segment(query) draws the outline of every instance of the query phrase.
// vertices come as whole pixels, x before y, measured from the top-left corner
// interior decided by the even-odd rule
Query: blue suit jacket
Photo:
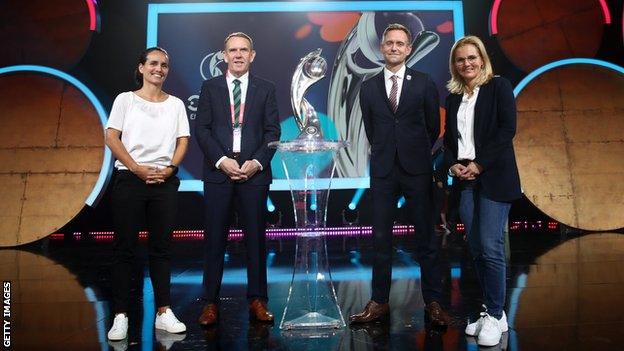
[[[509,81],[501,77],[494,77],[487,83],[481,86],[475,105],[474,128],[475,156],[475,162],[484,168],[478,179],[478,183],[481,190],[486,197],[495,201],[508,202],[521,197],[520,181],[512,142],[516,129],[516,107],[512,87]],[[457,114],[463,94],[449,94],[446,100],[446,129],[444,138],[446,163],[448,167],[457,162],[458,143]]]
[[[245,102],[244,119],[242,126],[241,149],[239,161],[241,165],[247,160],[257,159],[264,169],[245,182],[252,185],[269,185],[272,180],[270,162],[276,150],[268,147],[269,142],[278,141],[280,136],[279,116],[274,85],[270,82],[250,74]],[[215,167],[216,162],[223,156],[232,157],[233,135],[233,128],[231,118],[229,93],[226,81],[225,75],[209,79],[203,83],[199,100],[195,128],[196,139],[204,155],[204,182],[221,183],[229,179],[223,172]]]
[[[432,172],[431,152],[432,144],[438,138],[440,121],[439,114],[439,99],[436,87],[429,75],[407,68],[405,73],[398,107],[396,113],[392,111],[386,91],[383,70],[363,83],[360,92],[360,104],[365,131],[371,147],[370,174],[374,177],[385,177],[390,173],[397,155],[402,168],[412,175],[428,173]]]

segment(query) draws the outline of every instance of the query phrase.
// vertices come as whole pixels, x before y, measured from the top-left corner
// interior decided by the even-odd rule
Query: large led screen
[[[148,10],[147,46],[161,46],[170,52],[171,68],[165,90],[186,102],[190,124],[193,129],[199,91],[204,80],[223,74],[227,68],[222,55],[223,39],[231,32],[242,31],[252,36],[257,54],[251,68],[251,73],[275,82],[282,129],[282,140],[294,139],[299,131],[293,118],[290,99],[291,78],[299,60],[311,51],[320,48],[329,65],[326,77],[311,87],[306,97],[319,114],[326,139],[348,140],[351,146],[337,154],[336,174],[331,188],[352,189],[368,187],[368,145],[361,120],[358,94],[361,82],[380,71],[384,63],[379,47],[383,30],[387,24],[397,22],[408,26],[414,35],[413,50],[408,60],[408,66],[431,75],[438,87],[441,105],[446,94],[445,85],[448,78],[448,56],[453,43],[463,35],[463,13],[461,1],[356,1],[351,2],[260,2],[164,4],[150,4]],[[202,154],[196,142],[192,141],[188,154],[181,168],[181,191],[201,191]],[[278,153],[272,161],[274,179],[271,190],[287,190],[288,186]]]

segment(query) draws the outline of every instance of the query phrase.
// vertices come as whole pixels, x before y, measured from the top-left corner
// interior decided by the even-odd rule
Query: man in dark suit
[[[416,252],[421,270],[421,284],[423,297],[426,304],[426,317],[433,327],[448,325],[449,318],[440,306],[442,284],[437,262],[438,247],[433,228],[431,206],[432,163],[431,148],[439,133],[439,104],[436,86],[428,75],[406,67],[405,62],[411,51],[412,34],[404,25],[390,24],[384,32],[381,49],[385,59],[385,69],[363,83],[360,92],[360,103],[365,131],[371,147],[370,173],[373,208],[374,259],[372,285],[372,297],[363,311],[350,317],[350,323],[365,323],[389,317],[389,295],[391,286],[393,221],[399,195],[403,194],[407,201],[409,216],[415,227],[417,246]]]
[[[204,155],[205,240],[205,257],[203,282],[207,302],[198,321],[203,325],[216,324],[218,317],[218,301],[223,272],[224,256],[232,210],[235,204],[244,230],[247,250],[247,276],[248,282],[247,297],[249,301],[250,317],[259,321],[272,322],[274,317],[267,309],[267,278],[266,273],[265,220],[266,202],[272,177],[270,163],[275,151],[268,147],[268,143],[279,140],[280,134],[279,117],[274,84],[248,73],[255,56],[252,39],[241,31],[227,36],[224,42],[224,58],[228,68],[225,75],[204,81],[199,100],[195,130],[196,138]]]

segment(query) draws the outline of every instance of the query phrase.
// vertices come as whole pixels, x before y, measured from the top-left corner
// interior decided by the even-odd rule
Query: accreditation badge
[[[242,135],[241,127],[235,127],[237,128],[233,128],[233,152],[238,154],[241,150],[241,133]]]

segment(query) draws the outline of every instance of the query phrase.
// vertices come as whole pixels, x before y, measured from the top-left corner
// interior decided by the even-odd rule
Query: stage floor
[[[425,327],[419,268],[413,255],[414,236],[404,235],[395,237],[394,274],[390,300],[391,318],[389,324],[374,324],[365,327],[303,333],[282,332],[278,327],[286,301],[294,257],[295,240],[291,238],[272,238],[268,243],[269,307],[277,317],[274,326],[249,322],[245,294],[244,244],[238,240],[229,243],[223,285],[221,291],[220,319],[217,327],[201,328],[196,322],[202,307],[202,242],[198,240],[175,240],[173,254],[172,291],[173,308],[179,319],[186,323],[188,330],[182,336],[153,331],[154,314],[153,296],[146,269],[138,269],[128,341],[109,343],[105,337],[110,325],[110,282],[111,242],[82,238],[78,240],[44,240],[16,249],[0,250],[1,273],[4,281],[10,281],[10,317],[9,334],[12,349],[19,350],[298,350],[478,350],[475,340],[463,334],[467,319],[475,317],[481,303],[481,293],[461,234],[453,233],[448,239],[443,254],[446,276],[448,310],[453,318],[453,325],[444,330],[430,330]],[[617,350],[624,332],[624,235],[615,233],[573,234],[562,235],[559,230],[529,229],[512,231],[506,308],[511,328],[500,345],[486,350]],[[328,250],[339,303],[345,319],[365,305],[370,296],[372,249],[370,236],[329,237]],[[5,310],[7,305],[5,284]]]

